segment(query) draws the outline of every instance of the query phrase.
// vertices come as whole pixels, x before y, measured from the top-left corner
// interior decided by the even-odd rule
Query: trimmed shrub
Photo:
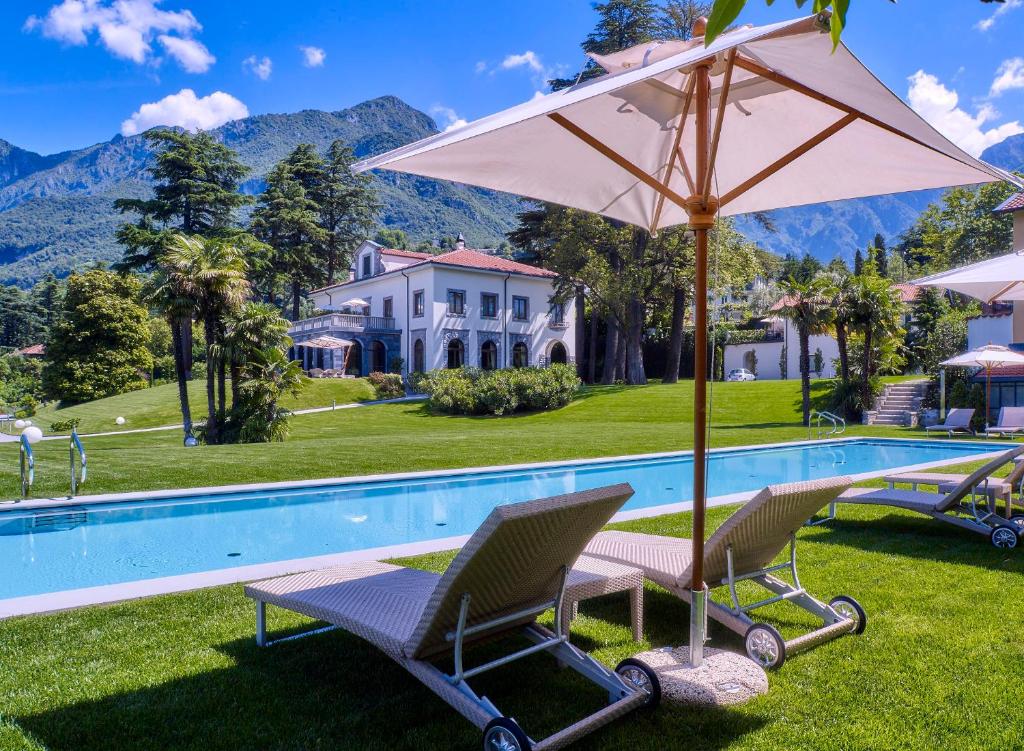
[[[80,425],[81,418],[77,417],[54,421],[50,425],[50,431],[53,433],[69,433]]]
[[[386,399],[397,398],[405,395],[405,388],[400,374],[396,373],[391,373],[371,372],[367,379],[370,385],[374,387],[378,399]]]
[[[572,365],[555,364],[548,368],[526,368],[486,371],[470,368],[434,371],[425,378],[421,387],[429,394],[429,407],[435,411],[452,414],[482,414],[505,415],[517,412],[548,410],[563,407],[569,403],[582,385]]]

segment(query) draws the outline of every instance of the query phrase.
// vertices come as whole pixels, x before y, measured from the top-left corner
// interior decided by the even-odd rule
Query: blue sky
[[[379,95],[393,94],[435,117],[442,128],[461,118],[472,119],[530,98],[552,72],[576,71],[584,60],[578,45],[596,19],[589,0],[447,0],[443,3],[422,1],[326,0],[222,2],[202,0],[68,0],[41,2],[14,0],[0,6],[0,138],[43,154],[80,147],[160,123],[211,126],[246,113],[291,112],[306,108],[336,110]],[[1024,128],[1024,0],[1010,0],[1002,7],[969,0],[902,0],[896,6],[881,0],[856,0],[850,13],[844,41],[883,81],[944,132],[973,153]],[[778,0],[770,10],[762,0],[750,0],[739,22],[759,24],[798,15],[792,0]]]

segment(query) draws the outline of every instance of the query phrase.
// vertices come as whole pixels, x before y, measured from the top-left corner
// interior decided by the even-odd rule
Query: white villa
[[[466,248],[461,240],[454,250],[436,255],[386,248],[366,239],[356,250],[349,280],[310,293],[314,303],[326,314],[294,322],[289,332],[296,344],[325,335],[355,342],[349,351],[295,347],[294,355],[308,368],[341,368],[347,356],[347,373],[361,375],[376,371],[405,373],[468,366],[490,369],[575,362],[575,301],[553,302],[555,272]]]

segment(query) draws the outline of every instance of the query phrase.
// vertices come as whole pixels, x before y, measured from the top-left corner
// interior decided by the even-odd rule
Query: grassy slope
[[[153,388],[136,391],[65,408],[58,408],[55,403],[46,405],[31,420],[48,432],[51,421],[80,417],[79,433],[86,433],[135,428],[144,428],[180,424],[181,418],[176,384],[164,384]],[[364,379],[310,379],[299,397],[287,397],[283,403],[289,409],[330,406],[333,399],[340,403],[363,401],[374,398],[374,392]],[[194,420],[206,419],[206,380],[196,380],[189,383],[189,398]],[[125,416],[127,423],[121,428],[113,422],[117,416]]]
[[[6,749],[421,749],[477,748],[478,733],[398,668],[355,638],[338,633],[260,651],[253,644],[252,606],[236,586],[0,623],[0,696],[0,748]],[[1017,633],[1023,557],[991,548],[980,538],[902,513],[853,507],[829,526],[801,530],[801,578],[809,590],[826,598],[842,592],[858,597],[869,613],[868,632],[793,658],[771,678],[771,693],[747,706],[720,712],[697,712],[667,705],[654,714],[626,718],[575,747],[582,749],[723,749],[1012,748],[1019,742],[1019,685],[1024,676],[1024,647]],[[419,406],[394,405],[295,418],[294,439],[274,446],[180,449],[164,434],[91,440],[91,490],[174,486],[638,452],[688,447],[691,384],[635,389],[599,389],[559,413],[499,419],[429,417]],[[569,672],[553,670],[550,661],[540,656],[479,679],[478,687],[538,737],[599,706],[602,698]],[[716,384],[714,446],[806,438],[796,419],[796,383]],[[684,641],[687,609],[662,591],[650,588],[646,608],[648,644],[630,642],[624,596],[585,603],[573,639],[608,665],[648,647]],[[688,513],[622,524],[623,528],[686,536],[691,526]],[[43,444],[40,476],[46,479],[63,469],[64,447]],[[14,451],[0,446],[1,487],[13,488]],[[773,622],[792,632],[803,620],[776,605]],[[271,626],[286,631],[304,623],[302,618],[274,611]],[[713,644],[739,650],[739,639],[713,625]],[[414,565],[441,571],[448,553],[411,560]],[[729,510],[714,509],[710,526],[723,522]],[[917,435],[912,431],[875,429],[870,434]]]

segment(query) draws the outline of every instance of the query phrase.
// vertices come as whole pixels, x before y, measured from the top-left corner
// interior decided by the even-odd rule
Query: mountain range
[[[142,136],[117,136],[106,142],[53,155],[39,155],[0,140],[0,284],[28,285],[50,272],[62,276],[90,261],[113,261],[121,255],[113,233],[124,220],[112,207],[118,197],[145,196],[152,190],[147,170],[153,156]],[[241,189],[255,194],[263,189],[263,176],[298,143],[312,143],[323,152],[334,139],[344,139],[360,159],[439,132],[433,119],[393,96],[385,96],[334,112],[307,110],[296,113],[258,115],[230,122],[213,131],[216,137],[238,152],[240,160],[251,169],[251,176]],[[825,262],[838,255],[850,261],[857,248],[867,247],[877,233],[895,240],[942,191],[933,190],[827,203],[770,212],[773,232],[748,217],[737,217],[738,228],[762,247],[780,254],[808,252]],[[470,247],[497,246],[514,224],[522,202],[514,196],[468,186],[387,172],[374,176],[383,207],[380,218],[382,225],[404,229],[414,242],[463,233]],[[988,148],[981,158],[1005,169],[1024,169],[1024,134]]]

